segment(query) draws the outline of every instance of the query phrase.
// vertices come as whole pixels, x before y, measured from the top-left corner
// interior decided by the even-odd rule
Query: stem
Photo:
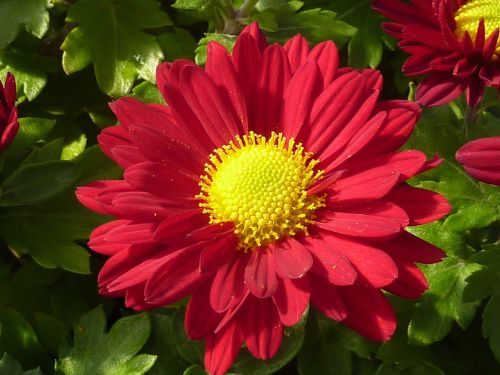
[[[258,1],[259,0],[245,0],[244,2],[237,12],[237,17],[240,18],[244,18],[248,17],[254,8]]]
[[[477,114],[477,106],[473,107],[469,106],[468,105],[464,116],[464,137],[466,141],[469,140],[469,130],[470,126],[473,126],[476,122],[478,117]]]

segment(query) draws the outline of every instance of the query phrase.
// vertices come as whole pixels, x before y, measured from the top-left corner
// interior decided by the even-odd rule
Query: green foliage
[[[325,318],[315,311],[312,312],[308,324],[308,329],[304,343],[298,357],[298,370],[300,375],[319,374],[326,374],[333,373],[341,375],[347,375],[352,374],[354,356],[358,356],[365,359],[370,358],[371,352],[375,346],[371,344],[355,333],[344,327]]]
[[[203,365],[204,343],[187,339],[183,314],[186,302],[135,315],[123,308],[123,299],[99,298],[97,277],[106,257],[89,253],[86,243],[93,229],[111,219],[85,209],[75,198],[75,188],[97,180],[120,178],[122,171],[98,149],[96,137],[103,128],[117,123],[108,105],[109,99],[129,95],[149,104],[167,104],[154,83],[156,67],[160,62],[186,58],[205,65],[208,42],[216,41],[231,51],[241,29],[257,21],[270,42],[282,43],[299,32],[308,39],[311,47],[325,40],[333,40],[339,49],[341,65],[359,68],[380,68],[384,76],[384,98],[403,99],[410,85],[410,98],[414,97],[415,82],[401,74],[401,65],[408,56],[397,48],[395,40],[381,32],[382,17],[371,10],[371,0],[323,0],[0,0],[0,81],[10,72],[16,76],[20,129],[13,143],[0,157],[0,355],[0,375],[119,375],[140,374],[163,375],[206,375]],[[441,263],[421,267],[429,283],[429,291],[414,302],[389,296],[398,316],[398,329],[389,343],[371,343],[341,324],[328,320],[312,308],[297,326],[287,328],[279,353],[268,361],[257,360],[243,347],[230,373],[234,375],[298,374],[373,375],[495,375],[500,373],[500,188],[473,180],[454,159],[455,152],[468,140],[500,134],[500,106],[496,90],[489,90],[479,109],[476,123],[464,127],[465,105],[463,99],[432,109],[424,108],[422,118],[405,148],[422,149],[430,159],[437,152],[443,160],[439,167],[411,180],[411,184],[445,194],[454,210],[440,222],[409,228],[412,233],[444,249],[448,257]]]
[[[153,80],[156,66],[163,58],[161,49],[154,36],[144,32],[143,29],[152,29],[171,24],[168,16],[159,10],[158,5],[154,0],[80,0],[71,7],[68,13],[68,20],[79,24],[68,35],[61,47],[64,52],[62,61],[65,72],[70,74],[81,70],[92,62],[98,85],[106,93],[111,96],[122,96],[129,92],[137,76],[144,79]]]
[[[153,355],[137,354],[146,342],[150,334],[150,324],[147,314],[139,314],[119,319],[106,334],[106,318],[101,306],[83,316],[75,331],[74,346],[70,348],[61,348],[60,358],[56,363],[56,369],[59,373],[67,375],[84,375],[88,374],[103,375],[141,375],[146,373],[153,365],[156,359]]]
[[[0,18],[2,21],[2,26],[0,36],[0,49],[3,49],[16,38],[19,31],[23,28],[38,38],[41,38],[47,31],[49,24],[49,15],[46,9],[50,4],[49,0],[0,0]]]
[[[23,371],[23,370],[20,364],[6,353],[5,352],[0,362],[0,374],[19,375],[43,375],[41,371],[37,369],[27,371]]]
[[[32,100],[40,94],[47,82],[47,69],[53,69],[54,60],[40,57],[24,51],[13,49],[0,51],[0,77],[3,81],[7,72],[11,73],[15,76],[18,87],[18,96],[21,97],[25,96],[28,100]]]
[[[492,313],[497,303],[494,297],[498,292],[498,288],[484,290],[477,284],[477,280],[484,280],[484,274],[491,276],[490,271],[485,271],[478,260],[484,257],[484,250],[479,252],[482,243],[489,241],[499,232],[496,225],[500,218],[500,191],[493,186],[479,182],[467,175],[461,166],[454,161],[453,155],[463,142],[463,115],[459,107],[452,105],[426,111],[407,147],[418,147],[431,154],[437,152],[445,158],[441,166],[415,179],[415,184],[420,187],[440,192],[448,198],[453,207],[453,211],[444,221],[413,228],[412,232],[444,249],[451,256],[442,263],[424,268],[430,285],[430,290],[421,300],[413,315],[408,328],[409,341],[413,343],[428,344],[443,339],[450,331],[454,320],[462,329],[466,329],[474,317],[482,298],[493,295],[483,314],[483,330],[485,337],[491,337],[490,343],[498,358],[498,348],[496,347],[497,333],[490,328],[495,319]],[[490,126],[491,117],[487,113],[483,113],[473,132],[481,136],[500,134],[500,130]]]
[[[410,343],[424,345],[443,339],[451,330],[453,322],[457,322],[462,329],[466,329],[472,320],[480,303],[469,302],[467,303],[463,302],[463,295],[466,284],[465,279],[481,267],[474,263],[468,263],[460,259],[451,257],[436,265],[426,268],[426,275],[430,285],[430,289],[422,299],[420,304],[415,310],[409,325],[408,330],[409,339]]]

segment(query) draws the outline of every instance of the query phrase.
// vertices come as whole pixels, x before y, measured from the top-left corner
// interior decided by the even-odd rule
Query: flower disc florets
[[[235,223],[235,233],[239,239],[239,247],[246,250],[265,245],[273,241],[302,232],[307,233],[307,226],[313,222],[314,212],[317,208],[324,206],[324,198],[307,194],[307,189],[322,176],[323,172],[313,170],[319,161],[311,158],[311,154],[304,152],[303,146],[292,138],[288,140],[281,134],[272,133],[269,138],[251,132],[248,136],[236,137],[236,141],[216,149],[205,166],[205,175],[201,177],[200,185],[202,192],[196,197],[203,201],[200,205],[209,216],[212,224],[230,221]]]
[[[472,40],[475,40],[480,19],[484,19],[485,35],[487,36],[494,32],[495,29],[500,28],[500,2],[497,0],[472,0],[467,2],[462,6],[458,10],[455,14],[455,18],[456,26],[455,33],[461,41],[466,31],[468,33]],[[496,50],[493,59],[498,59],[498,55],[500,54],[500,43],[497,42]]]

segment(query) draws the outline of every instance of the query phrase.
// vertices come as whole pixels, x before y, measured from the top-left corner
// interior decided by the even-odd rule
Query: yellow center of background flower
[[[236,137],[235,141],[215,150],[205,165],[205,175],[201,176],[201,193],[197,196],[204,213],[210,214],[210,223],[234,222],[235,232],[239,239],[239,248],[246,250],[266,245],[276,240],[303,232],[307,233],[307,226],[313,222],[315,210],[324,205],[324,197],[308,195],[307,189],[324,174],[313,169],[320,161],[311,158],[311,154],[304,152],[303,146],[292,139],[288,140],[281,134],[272,133],[269,139],[251,132],[248,136]]]
[[[461,40],[465,33],[467,32],[474,42],[475,39],[480,19],[483,18],[485,25],[485,31],[486,39],[495,29],[500,28],[500,0],[472,0],[467,2],[461,7],[458,10],[455,15],[456,28],[455,33],[457,37]],[[497,42],[496,55],[500,55],[500,43]]]

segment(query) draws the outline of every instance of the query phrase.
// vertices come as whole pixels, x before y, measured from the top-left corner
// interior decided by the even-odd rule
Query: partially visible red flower
[[[464,167],[468,174],[477,179],[484,182],[497,185],[500,185],[500,136],[478,139],[467,143],[458,150],[456,154],[456,158]]]
[[[18,132],[19,126],[17,115],[17,110],[15,106],[16,96],[16,85],[14,75],[7,73],[5,81],[5,87],[0,80],[0,152],[5,150],[13,140]]]
[[[485,85],[500,89],[500,47],[499,38],[500,16],[500,0],[412,0],[408,3],[397,0],[374,0],[373,8],[395,22],[383,24],[386,32],[398,39],[400,48],[411,55],[403,66],[403,74],[412,77],[423,75],[427,76],[419,85],[416,92],[416,100],[425,106],[436,106],[452,101],[465,91],[469,106],[475,107],[483,97]]]
[[[445,216],[450,208],[444,196],[408,185],[406,180],[436,165],[417,150],[398,151],[413,130],[421,111],[415,102],[380,100],[382,78],[377,70],[339,69],[337,48],[330,40],[310,49],[306,40],[298,34],[283,46],[269,45],[255,23],[239,35],[232,54],[217,42],[209,45],[205,70],[186,60],[162,64],[157,69],[157,84],[169,106],[147,105],[131,98],[122,98],[111,105],[121,125],[103,130],[98,140],[103,151],[125,169],[123,180],[99,181],[78,189],[78,200],[91,209],[118,218],[93,230],[89,244],[94,251],[110,257],[99,274],[100,293],[109,296],[124,296],[126,305],[139,311],[162,306],[190,296],[185,317],[186,332],[191,339],[205,339],[205,365],[210,374],[221,375],[229,369],[243,344],[256,358],[269,359],[278,352],[285,327],[298,323],[310,302],[332,320],[341,321],[371,340],[388,341],[396,328],[396,317],[382,289],[406,298],[418,298],[429,286],[415,262],[430,263],[441,261],[444,252],[405,231],[406,226],[424,224]]]

